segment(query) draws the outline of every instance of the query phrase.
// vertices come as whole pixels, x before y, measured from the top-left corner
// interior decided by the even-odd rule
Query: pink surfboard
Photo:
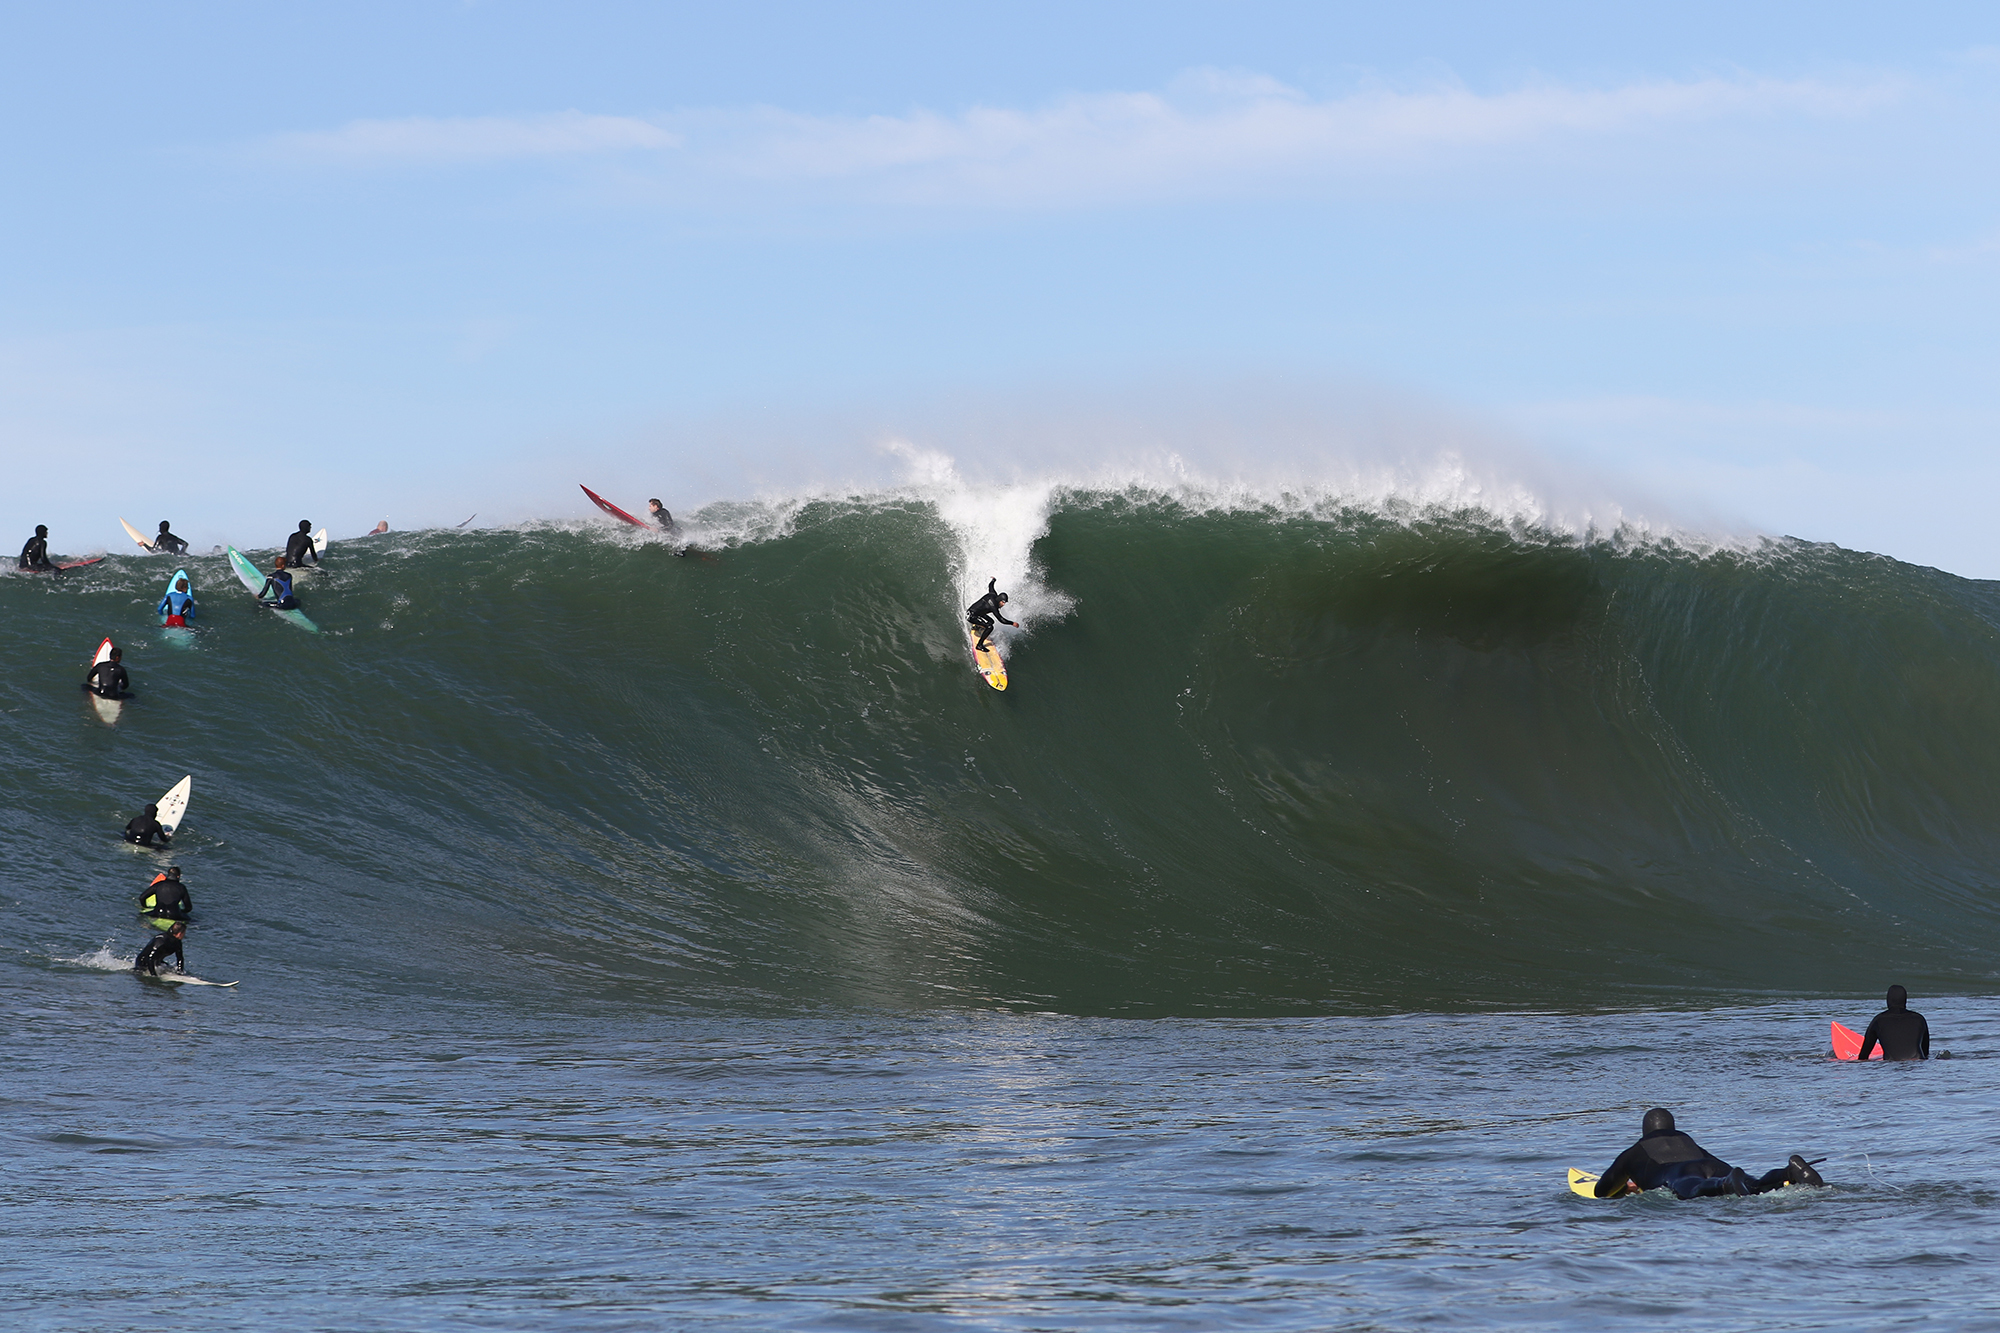
[[[1857,1059],[1864,1036],[1834,1021],[1831,1025],[1831,1039],[1833,1051],[1836,1059],[1849,1061]],[[1878,1060],[1884,1058],[1880,1045],[1871,1053],[1870,1060]]]

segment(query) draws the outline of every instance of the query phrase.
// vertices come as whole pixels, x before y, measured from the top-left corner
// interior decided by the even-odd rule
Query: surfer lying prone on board
[[[1648,1109],[1642,1120],[1642,1137],[1620,1155],[1598,1180],[1593,1190],[1597,1198],[1615,1197],[1634,1187],[1640,1190],[1666,1188],[1683,1200],[1704,1196],[1761,1194],[1789,1184],[1815,1186],[1826,1184],[1812,1164],[1794,1153],[1785,1165],[1752,1180],[1743,1169],[1733,1167],[1705,1151],[1692,1137],[1676,1129],[1673,1115],[1663,1108]]]
[[[273,573],[267,577],[264,585],[257,595],[262,604],[272,609],[283,610],[297,609],[298,604],[293,594],[292,576],[287,569],[287,557],[281,556],[275,560]]]
[[[143,813],[128,822],[123,835],[126,841],[140,846],[153,847],[157,838],[159,847],[165,849],[170,841],[170,835],[157,819],[158,807],[157,803],[150,803],[145,806]]]
[[[105,660],[94,664],[82,684],[83,688],[103,698],[112,699],[129,698],[129,676],[121,662],[122,650],[114,646]]]
[[[183,973],[187,971],[182,944],[186,926],[177,920],[168,932],[156,935],[148,942],[136,957],[133,970],[140,975],[157,976],[169,953],[174,956],[176,970]]]
[[[1017,623],[1006,619],[1000,610],[1009,602],[1008,593],[994,591],[998,578],[990,578],[987,593],[967,608],[967,624],[978,632],[978,640],[975,646],[975,652],[985,649],[996,620],[1011,627],[1018,627]]]

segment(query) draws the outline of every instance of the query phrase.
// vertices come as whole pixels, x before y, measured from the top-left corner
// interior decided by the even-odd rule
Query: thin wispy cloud
[[[588,115],[575,111],[543,116],[358,121],[331,131],[275,136],[259,145],[264,152],[300,163],[394,164],[623,156],[643,170],[682,181],[765,187],[814,187],[898,202],[1046,207],[1146,198],[1199,196],[1256,184],[1282,184],[1363,172],[1406,171],[1568,140],[1607,139],[1665,128],[1785,117],[1823,119],[1863,115],[1900,96],[1898,84],[1734,77],[1636,82],[1604,89],[1541,84],[1488,93],[1453,84],[1415,89],[1371,88],[1323,99],[1259,76],[1199,70],[1160,92],[1075,94],[1034,109],[979,107],[951,114],[919,109],[898,115],[820,116],[770,107],[690,110],[647,116]]]

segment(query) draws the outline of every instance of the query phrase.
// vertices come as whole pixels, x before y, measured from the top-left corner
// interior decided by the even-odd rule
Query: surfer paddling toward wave
[[[1692,1137],[1677,1129],[1671,1112],[1655,1107],[1644,1113],[1641,1138],[1622,1153],[1601,1176],[1592,1180],[1585,1172],[1571,1171],[1572,1191],[1601,1199],[1662,1187],[1684,1200],[1707,1196],[1761,1194],[1790,1185],[1821,1186],[1825,1183],[1811,1162],[1794,1153],[1785,1165],[1752,1180],[1742,1168],[1733,1167],[1704,1150]]]
[[[126,842],[152,848],[156,837],[160,848],[167,848],[171,835],[158,819],[159,806],[152,802],[145,806],[143,813],[128,822],[123,835]]]
[[[274,570],[266,579],[262,589],[257,593],[257,597],[266,607],[276,610],[297,610],[298,603],[294,595],[292,576],[287,567],[288,558],[280,555],[274,562]]]
[[[83,688],[105,699],[129,699],[129,676],[122,662],[122,650],[112,646],[106,656],[93,664],[83,683]]]
[[[186,626],[186,618],[195,614],[196,606],[188,579],[183,571],[178,573],[156,609],[164,626],[180,628]]]

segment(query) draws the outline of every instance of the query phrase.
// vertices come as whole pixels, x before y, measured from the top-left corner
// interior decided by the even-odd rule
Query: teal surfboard
[[[259,596],[265,584],[267,578],[252,562],[231,545],[227,550],[227,556],[235,574],[253,596]],[[319,633],[319,627],[301,611],[294,609],[273,611],[278,616],[309,632]]]

